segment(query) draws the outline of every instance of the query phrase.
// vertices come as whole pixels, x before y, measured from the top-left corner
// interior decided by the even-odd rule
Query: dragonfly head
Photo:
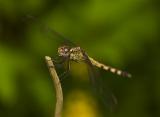
[[[68,46],[61,46],[58,48],[58,52],[59,56],[64,57],[68,57],[70,53],[70,47]]]

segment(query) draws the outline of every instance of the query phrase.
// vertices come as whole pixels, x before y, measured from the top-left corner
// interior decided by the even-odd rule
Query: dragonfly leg
[[[70,71],[70,61],[68,59],[67,63],[67,67],[66,71],[59,75],[60,81],[61,81],[68,76],[68,75]]]
[[[51,59],[57,68],[61,68],[62,67],[64,62],[65,62],[66,59],[64,58],[58,57],[54,57],[54,60],[53,58]]]
[[[60,57],[56,57],[53,59],[51,59],[54,63],[61,64],[65,61],[65,59]]]

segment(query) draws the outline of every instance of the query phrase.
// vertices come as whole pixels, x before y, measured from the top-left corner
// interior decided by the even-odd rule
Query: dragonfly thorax
[[[70,59],[76,61],[81,61],[85,60],[84,57],[84,55],[82,49],[79,47],[74,47],[70,49]]]

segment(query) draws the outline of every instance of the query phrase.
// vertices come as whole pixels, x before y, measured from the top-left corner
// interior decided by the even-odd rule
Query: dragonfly
[[[62,60],[61,62],[67,61],[67,71],[60,75],[63,76],[70,70],[70,61],[74,61],[79,63],[80,62],[84,62],[88,65],[88,69],[90,77],[89,77],[93,85],[95,90],[101,95],[103,95],[103,97],[100,97],[102,101],[105,105],[110,106],[110,109],[113,110],[115,105],[117,105],[117,101],[116,97],[113,93],[109,91],[109,95],[103,93],[105,92],[103,86],[101,86],[101,81],[96,79],[97,73],[96,75],[93,68],[94,66],[96,67],[112,73],[123,77],[130,78],[132,77],[130,73],[121,70],[102,63],[89,56],[84,49],[83,49],[79,46],[74,43],[69,39],[65,37],[59,33],[52,29],[47,28],[47,31],[49,31],[53,34],[63,39],[63,43],[59,46],[57,51],[58,55],[61,59]],[[108,105],[108,101],[107,104],[106,103],[107,98],[110,101]],[[54,60],[53,60],[54,62],[56,61]]]
[[[121,76],[131,78],[131,74],[129,73],[118,69],[104,64],[100,62],[99,62],[91,57],[89,56],[88,55],[82,48],[74,43],[69,39],[65,37],[64,36],[53,29],[50,28],[44,24],[41,24],[40,27],[40,29],[44,29],[45,32],[49,34],[50,32],[52,36],[53,35],[54,35],[62,39],[63,39],[63,43],[58,48],[58,53],[59,57],[63,58],[63,60],[69,60],[78,62],[83,61],[87,61],[94,66],[95,66],[102,69],[118,75]],[[31,21],[36,20],[36,17],[35,17],[31,15],[27,15],[26,18],[31,20],[33,20]]]
[[[79,46],[74,43],[67,38],[65,37],[61,34],[54,30],[49,28],[50,27],[46,27],[46,31],[49,32],[50,32],[55,35],[63,39],[63,40],[62,44],[58,47],[57,53],[58,51],[58,56],[62,58],[64,60],[68,60],[78,62],[85,62],[104,70],[123,77],[131,78],[132,76],[131,74],[125,71],[123,71],[119,69],[112,67],[108,65],[106,65],[94,59],[87,54],[84,49],[83,49]],[[70,64],[69,65],[70,67]]]
[[[63,40],[61,44],[60,45],[57,49],[58,57],[59,60],[56,59],[58,58],[51,59],[56,63],[65,63],[63,62],[67,61],[67,69],[62,75],[61,73],[60,79],[63,75],[64,77],[70,70],[70,61],[80,62],[84,62],[87,64],[88,68],[88,70],[90,77],[89,77],[92,83],[95,90],[101,95],[103,95],[102,98],[100,95],[100,97],[105,104],[106,105],[111,105],[111,110],[113,107],[113,106],[117,104],[117,100],[113,93],[108,93],[104,95],[103,96],[104,92],[105,92],[104,89],[99,80],[96,79],[99,79],[95,77],[97,76],[95,73],[93,68],[94,66],[96,67],[120,76],[124,77],[131,78],[131,74],[125,71],[123,71],[119,69],[112,67],[108,65],[106,65],[96,60],[88,55],[85,50],[81,48],[81,47],[74,43],[69,39],[65,37],[61,34],[53,29],[52,29],[47,26],[43,24],[41,24],[40,28],[48,34],[46,35],[50,38],[51,36],[53,39],[53,35]],[[110,104],[106,104],[106,100],[108,99]],[[31,17],[32,19],[35,17]],[[55,40],[55,37],[54,38]]]

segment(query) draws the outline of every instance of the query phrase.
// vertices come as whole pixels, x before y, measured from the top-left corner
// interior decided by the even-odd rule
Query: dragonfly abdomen
[[[97,67],[101,68],[112,73],[125,77],[129,77],[130,79],[131,76],[132,75],[124,71],[122,71],[118,69],[105,65],[97,61],[90,57],[89,58],[90,60],[93,65]]]

